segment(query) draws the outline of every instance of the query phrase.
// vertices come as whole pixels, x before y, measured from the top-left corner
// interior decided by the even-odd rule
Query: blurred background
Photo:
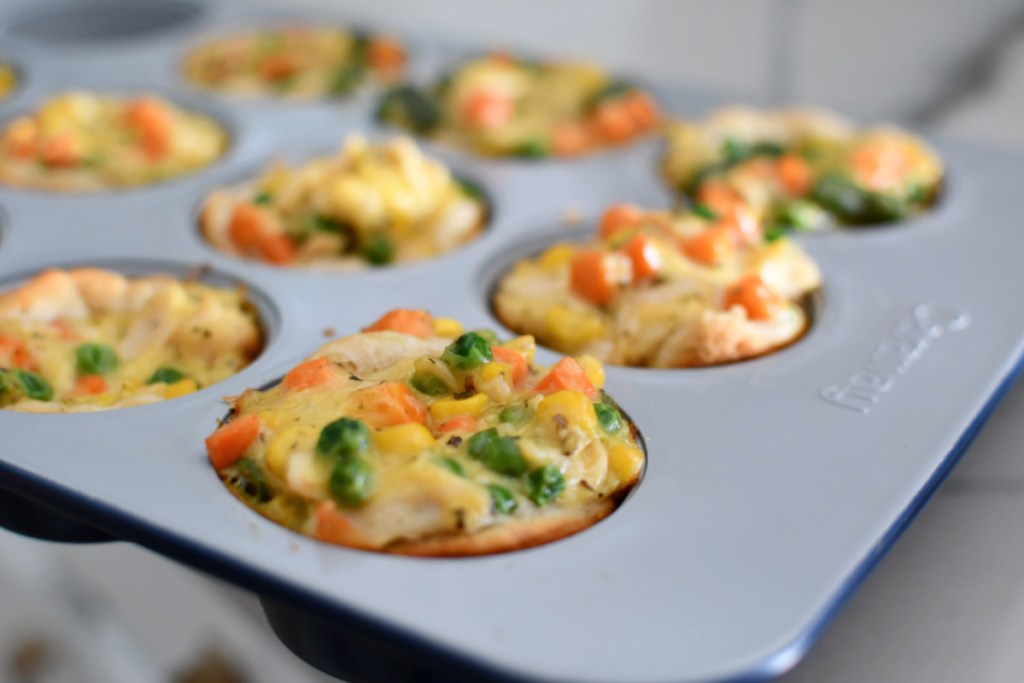
[[[822,104],[864,120],[892,120],[924,131],[1024,151],[1024,3],[1020,0],[696,0],[474,0],[324,0],[295,3],[282,0],[277,3],[220,2],[243,9],[262,5],[328,9],[383,29],[415,26],[423,35],[451,42],[527,49],[532,52],[585,58],[671,86],[714,92],[740,102]],[[1024,427],[1024,387],[1013,388],[963,463],[799,665],[783,678],[784,683],[857,682],[1020,682],[1024,674],[1024,524],[1024,467],[1018,458]],[[329,680],[289,654],[266,626],[256,598],[124,543],[79,547],[38,542],[0,530],[0,681],[15,683],[315,682]]]

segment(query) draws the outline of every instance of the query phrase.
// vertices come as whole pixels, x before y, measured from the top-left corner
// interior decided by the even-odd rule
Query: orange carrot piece
[[[744,277],[727,290],[724,298],[723,307],[727,310],[738,304],[746,310],[748,319],[762,321],[772,319],[781,309],[784,303],[782,299],[766,285],[757,274]]]
[[[236,246],[245,251],[249,252],[258,251],[267,230],[267,219],[262,209],[252,204],[242,203],[236,206],[229,225],[229,236]]]
[[[525,358],[519,353],[511,349],[499,346],[492,346],[492,353],[496,361],[509,365],[511,369],[511,378],[514,385],[518,384],[525,378],[528,373],[528,367]]]
[[[74,388],[69,393],[70,396],[76,397],[97,395],[107,391],[108,387],[106,379],[99,375],[85,375],[80,377],[76,380]]]
[[[735,244],[734,238],[731,231],[720,226],[716,226],[684,240],[681,245],[683,253],[691,259],[699,263],[710,266],[718,265],[733,251]]]
[[[470,124],[479,128],[496,128],[506,123],[513,117],[515,110],[515,103],[513,99],[503,93],[492,90],[481,90],[471,95],[464,103],[462,107],[462,116]]]
[[[622,98],[622,105],[624,110],[632,120],[638,131],[646,131],[652,129],[659,123],[661,116],[657,103],[648,93],[637,90],[625,94]]]
[[[706,206],[721,217],[729,214],[739,205],[743,204],[743,198],[738,191],[723,181],[715,180],[709,180],[701,184],[697,194],[697,201]]]
[[[268,262],[277,265],[287,265],[295,261],[296,257],[296,246],[294,241],[289,235],[282,233],[265,233],[262,237],[259,244],[259,251],[263,258]]]
[[[806,195],[810,190],[812,182],[812,171],[806,160],[796,154],[788,153],[782,155],[777,161],[777,173],[780,184],[787,194],[794,197],[800,197]]]
[[[591,125],[600,138],[609,144],[620,144],[626,142],[637,132],[637,128],[631,116],[618,100],[613,100],[599,104],[590,117]]]
[[[51,167],[64,168],[74,166],[79,162],[81,155],[81,146],[77,138],[68,132],[44,141],[41,152],[41,159],[44,164]]]
[[[435,429],[435,432],[440,433],[462,432],[464,433],[477,431],[479,427],[479,421],[477,417],[469,415],[462,415],[451,419],[443,423]]]
[[[126,108],[125,115],[128,122],[138,133],[141,145],[146,155],[153,159],[158,159],[164,156],[170,151],[173,134],[173,117],[169,108],[157,99],[150,97],[140,97],[129,103]]]
[[[653,241],[646,235],[641,232],[635,235],[623,248],[623,252],[629,257],[632,263],[633,280],[634,282],[652,277],[660,271],[663,265],[662,257]]]
[[[259,66],[260,75],[265,79],[271,81],[277,81],[289,77],[298,71],[300,67],[299,61],[293,54],[283,53],[269,55]]]
[[[760,240],[762,235],[761,226],[756,214],[745,205],[738,204],[733,207],[731,211],[723,216],[715,227],[728,232],[739,242],[753,243]]]
[[[557,125],[552,132],[552,153],[559,157],[572,157],[581,155],[592,149],[594,145],[594,140],[589,130],[585,125],[575,122],[568,122]]]
[[[379,429],[413,422],[425,424],[427,420],[427,409],[424,403],[412,393],[404,383],[397,381],[387,381],[352,393],[358,414],[370,427]]]
[[[77,341],[79,338],[77,334],[67,322],[59,319],[55,319],[50,323],[53,328],[56,329],[61,340],[66,341]]]
[[[12,337],[0,336],[0,360],[0,365],[5,365],[9,363],[17,368],[25,370],[38,370],[38,364],[35,358],[24,342]]]
[[[564,390],[576,391],[584,394],[592,399],[596,397],[596,389],[587,377],[584,370],[578,361],[570,357],[563,357],[536,386],[536,391],[543,394],[548,395]]]
[[[604,213],[600,222],[599,233],[601,239],[608,239],[620,231],[634,227],[643,222],[645,213],[636,205],[624,203],[612,204]]]
[[[418,309],[394,309],[383,316],[373,324],[363,329],[364,332],[381,331],[393,331],[425,339],[433,336],[433,318],[427,311]]]
[[[888,189],[901,180],[911,168],[911,154],[907,145],[899,141],[880,139],[870,141],[857,147],[850,158],[850,162],[857,179],[871,190],[881,191]]]
[[[393,39],[385,37],[380,37],[371,41],[368,48],[367,56],[371,67],[388,76],[397,75],[404,66],[406,59],[405,52],[400,43]]]
[[[282,381],[285,387],[293,391],[302,391],[330,383],[336,376],[330,361],[324,357],[318,357],[303,363],[291,369],[285,376]]]
[[[210,460],[216,470],[221,470],[231,465],[240,459],[248,448],[255,442],[259,435],[261,425],[259,417],[253,413],[248,415],[238,416],[223,424],[205,440]]]
[[[346,517],[338,512],[336,504],[330,501],[325,501],[317,506],[315,514],[315,529],[314,534],[317,539],[329,543],[351,547],[368,547],[353,523]]]
[[[611,261],[611,256],[599,250],[586,249],[577,251],[570,266],[570,285],[572,290],[588,301],[600,305],[605,305],[611,302],[617,293],[620,284]]]

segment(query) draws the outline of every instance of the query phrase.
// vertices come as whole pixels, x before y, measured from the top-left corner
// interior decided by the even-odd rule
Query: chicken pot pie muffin
[[[184,110],[156,96],[123,97],[82,92],[70,92],[48,99],[35,113],[11,121],[0,133],[0,182],[10,185],[60,191],[91,191],[147,185],[193,172],[211,164],[223,154],[227,146],[228,136],[221,126],[211,118]]]
[[[534,364],[534,341],[527,336],[500,343],[489,331],[465,332],[454,319],[434,319],[424,311],[398,309],[357,334],[329,342],[268,390],[251,390],[231,399],[231,416],[205,441],[211,462],[230,491],[260,514],[300,533],[344,546],[402,554],[450,556],[474,555],[526,548],[572,534],[609,515],[639,478],[645,457],[633,426],[603,391],[603,369],[593,357],[564,358],[549,369]]]
[[[374,36],[337,27],[294,26],[250,31],[216,39],[198,46],[189,53],[183,66],[184,77],[191,84],[202,88],[235,95],[302,99],[347,96],[368,80],[391,81],[403,76],[406,60],[405,49],[396,39],[384,36]]]
[[[810,322],[804,299],[821,285],[819,269],[796,244],[783,237],[766,238],[752,210],[738,209],[723,218],[704,213],[645,212],[632,205],[615,205],[605,212],[596,238],[585,244],[559,243],[535,257],[520,261],[500,279],[493,301],[494,310],[505,325],[518,333],[533,335],[539,342],[564,353],[587,353],[609,364],[663,368],[703,366],[747,359],[784,347],[802,337]]]
[[[337,156],[312,160],[296,168],[279,163],[272,166],[259,178],[213,192],[205,201],[200,216],[201,229],[208,240],[220,251],[281,266],[295,265],[350,269],[422,260],[450,251],[479,235],[486,222],[489,206],[478,187],[454,177],[444,165],[427,157],[407,137],[381,143],[369,143],[360,137],[351,138]]]
[[[832,114],[813,110],[786,110],[767,112],[738,107],[723,109],[701,122],[673,122],[667,127],[668,149],[663,161],[663,173],[669,185],[684,194],[691,202],[700,203],[719,213],[727,213],[731,205],[739,201],[755,209],[772,232],[818,228],[830,219],[845,224],[866,224],[900,220],[928,209],[940,192],[944,171],[940,157],[918,137],[890,126],[859,130]]]
[[[0,101],[2,101],[10,95],[17,86],[17,75],[15,69],[10,65],[0,60]]]
[[[70,270],[47,270],[13,290],[0,293],[0,408],[29,412],[68,413],[134,406],[182,396],[225,379],[245,367],[262,348],[261,333],[254,312],[241,290],[218,288],[165,275],[130,278],[108,270],[81,268]]]
[[[434,86],[424,90],[405,84],[387,93],[379,106],[378,115],[383,121],[406,128],[435,140],[487,156],[539,158],[548,156],[575,157],[604,148],[624,145],[657,128],[661,118],[658,106],[651,95],[633,83],[613,79],[602,70],[589,64],[518,59],[506,54],[495,54],[467,62],[444,77]]]

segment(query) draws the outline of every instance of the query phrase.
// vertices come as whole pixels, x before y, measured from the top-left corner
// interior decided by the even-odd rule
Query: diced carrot
[[[737,204],[732,210],[722,216],[716,226],[730,233],[740,242],[752,243],[760,240],[762,234],[760,222],[754,212],[744,204]]]
[[[85,375],[80,377],[76,380],[74,388],[69,393],[70,396],[78,397],[83,396],[92,396],[100,394],[108,390],[108,385],[106,379],[100,375]]]
[[[151,158],[156,159],[163,157],[170,151],[173,134],[173,117],[169,108],[163,102],[151,97],[141,97],[134,100],[127,105],[125,112],[126,121],[137,131],[143,151]]]
[[[759,276],[755,274],[744,277],[726,291],[723,306],[726,310],[738,305],[745,309],[748,317],[752,320],[764,321],[772,319],[781,309],[783,305],[783,300],[765,284]]]
[[[709,208],[719,216],[725,216],[732,212],[736,206],[744,204],[742,195],[734,188],[722,181],[716,180],[708,180],[701,184],[697,194],[697,201]]]
[[[296,255],[296,246],[294,241],[289,235],[282,233],[270,232],[263,235],[259,245],[259,252],[267,262],[277,265],[286,265],[295,261]]]
[[[525,358],[519,353],[511,349],[499,346],[492,346],[492,353],[496,361],[509,365],[511,369],[511,379],[514,384],[518,384],[525,378],[528,373],[528,367]]]
[[[609,144],[620,144],[629,140],[637,131],[637,127],[629,113],[618,100],[611,100],[598,105],[590,117],[591,125],[602,140]]]
[[[862,144],[854,150],[850,160],[851,166],[859,181],[872,190],[881,191],[888,189],[901,180],[911,168],[911,153],[908,145],[899,140],[885,139],[876,139]]]
[[[629,115],[638,131],[646,131],[652,129],[659,123],[661,116],[657,103],[648,93],[638,90],[633,90],[621,98],[624,111]]]
[[[613,256],[598,250],[584,249],[578,251],[573,258],[570,268],[570,285],[572,290],[588,301],[600,305],[605,305],[611,302],[618,291],[620,283],[625,279],[618,277],[613,261]]]
[[[576,391],[584,394],[592,399],[596,397],[596,389],[588,378],[583,368],[578,361],[570,357],[564,357],[553,367],[545,377],[540,380],[536,386],[537,392],[547,395],[564,390]]]
[[[236,246],[244,251],[251,252],[259,249],[264,234],[267,230],[267,218],[261,209],[253,204],[241,203],[236,206],[229,225],[229,236]]]
[[[39,137],[38,127],[34,121],[28,118],[21,118],[10,124],[3,138],[4,146],[11,155],[22,160],[26,160],[34,158],[37,152]]]
[[[394,309],[383,316],[373,324],[363,329],[364,332],[379,331],[393,331],[425,339],[433,336],[433,318],[427,311],[416,309]]]
[[[393,39],[385,37],[380,37],[371,41],[369,45],[367,55],[370,65],[375,69],[388,76],[397,75],[404,66],[406,59],[405,52],[400,43]]]
[[[16,368],[33,371],[38,369],[38,363],[24,342],[15,338],[6,336],[0,336],[0,365],[7,365],[8,363]]]
[[[632,204],[621,203],[610,206],[602,216],[599,231],[600,239],[608,239],[620,231],[634,227],[643,222],[645,213],[638,207]]]
[[[443,423],[434,430],[438,433],[464,432],[474,432],[478,430],[479,424],[479,420],[476,416],[468,415],[462,415],[451,419]]]
[[[324,357],[319,357],[302,363],[289,371],[282,380],[283,385],[293,391],[302,391],[330,383],[336,376],[330,361]]]
[[[81,145],[78,139],[71,133],[65,133],[44,141],[42,146],[41,157],[42,162],[48,166],[60,168],[75,166],[81,158]]]
[[[363,418],[369,426],[377,429],[413,422],[425,424],[427,419],[427,410],[425,404],[411,392],[404,383],[397,381],[387,381],[352,393],[359,416]]]
[[[594,139],[589,129],[584,124],[576,122],[565,122],[557,125],[553,130],[551,143],[553,155],[560,157],[572,157],[581,155],[592,149],[594,145]]]
[[[314,535],[317,539],[329,543],[351,547],[368,547],[353,523],[345,516],[338,512],[336,504],[331,501],[325,501],[317,506],[315,514],[316,523]]]
[[[253,413],[236,417],[223,424],[205,440],[210,460],[216,470],[221,470],[231,465],[241,458],[245,452],[257,439],[260,431],[261,425],[259,417]]]
[[[652,277],[663,267],[662,257],[653,241],[645,233],[639,232],[623,247],[623,251],[631,259],[633,278],[634,282]]]
[[[682,250],[686,256],[699,263],[710,266],[718,265],[735,249],[735,239],[731,231],[720,226],[716,226],[684,240],[682,244]]]
[[[812,171],[806,160],[796,154],[788,153],[782,155],[777,162],[777,173],[780,184],[787,194],[794,197],[800,197],[805,195],[809,192],[812,182]]]
[[[271,81],[278,81],[292,75],[298,71],[301,65],[299,61],[294,54],[288,53],[278,53],[269,56],[260,64],[259,69],[260,75],[265,79]]]
[[[66,341],[76,341],[80,338],[78,335],[66,321],[59,319],[55,319],[50,323],[53,328],[56,329],[61,340]]]
[[[504,93],[493,90],[480,90],[469,96],[463,104],[462,113],[463,119],[473,126],[480,128],[493,128],[503,125],[513,117],[516,105],[514,100]]]

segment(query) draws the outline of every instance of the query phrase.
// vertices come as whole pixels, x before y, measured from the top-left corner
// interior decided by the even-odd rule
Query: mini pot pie
[[[259,178],[215,191],[204,202],[200,218],[202,232],[215,247],[230,254],[282,266],[296,265],[352,269],[427,259],[452,250],[478,235],[486,223],[488,208],[485,197],[475,185],[454,177],[444,165],[427,157],[407,137],[372,145],[360,137],[351,138],[337,156],[312,160],[294,169],[282,163],[274,164]]]
[[[667,183],[692,201],[724,214],[734,202],[742,202],[757,211],[771,233],[818,228],[830,220],[845,224],[863,224],[902,220],[927,209],[939,195],[944,173],[941,159],[922,139],[890,126],[857,130],[846,121],[826,112],[799,109],[768,112],[736,107],[720,110],[702,122],[672,122],[667,129],[668,148],[663,161],[663,173]]]
[[[636,84],[614,79],[597,67],[583,63],[551,62],[515,58],[506,54],[495,54],[464,63],[427,90],[404,85],[394,89],[383,98],[378,110],[379,118],[435,140],[487,156],[539,158],[548,156],[576,157],[604,148],[625,145],[658,127],[661,119],[659,108],[652,96]]]
[[[17,86],[17,75],[15,69],[7,63],[0,61],[0,101],[2,101],[10,95]]]
[[[262,348],[261,332],[254,313],[242,290],[218,288],[194,281],[183,281],[163,274],[130,279],[109,270],[82,268],[70,270],[47,270],[13,290],[0,293],[0,408],[29,412],[82,412],[139,405],[182,396],[225,379],[245,367]]]
[[[221,126],[211,118],[182,109],[156,96],[123,97],[82,92],[68,92],[45,101],[35,113],[11,121],[0,133],[0,182],[10,185],[60,191],[91,191],[147,185],[180,176],[206,167],[220,157],[227,147],[228,136]]]
[[[773,351],[800,339],[809,325],[807,297],[820,286],[821,274],[812,260],[794,243],[783,237],[766,238],[753,211],[739,207],[723,218],[704,213],[645,212],[632,205],[614,205],[603,215],[598,234],[589,243],[557,243],[538,256],[519,261],[500,280],[493,299],[494,312],[505,325],[519,333],[532,335],[541,343],[564,353],[587,353],[609,364],[664,368],[695,367],[743,360]]]
[[[198,46],[189,53],[183,66],[184,77],[192,85],[233,95],[302,99],[347,96],[368,80],[391,81],[403,76],[406,60],[405,49],[395,38],[375,36],[335,27],[293,26],[251,31],[216,39]]]
[[[290,371],[273,389],[251,390],[231,399],[231,416],[205,441],[211,462],[229,489],[258,513],[299,533],[349,547],[401,554],[444,556],[478,555],[526,548],[572,534],[609,515],[639,478],[645,457],[633,426],[602,389],[603,369],[592,357],[564,358],[549,369],[534,364],[534,341],[527,336],[500,343],[489,331],[465,332],[454,319],[434,319],[424,311],[398,309],[391,312],[360,333],[332,341]]]

